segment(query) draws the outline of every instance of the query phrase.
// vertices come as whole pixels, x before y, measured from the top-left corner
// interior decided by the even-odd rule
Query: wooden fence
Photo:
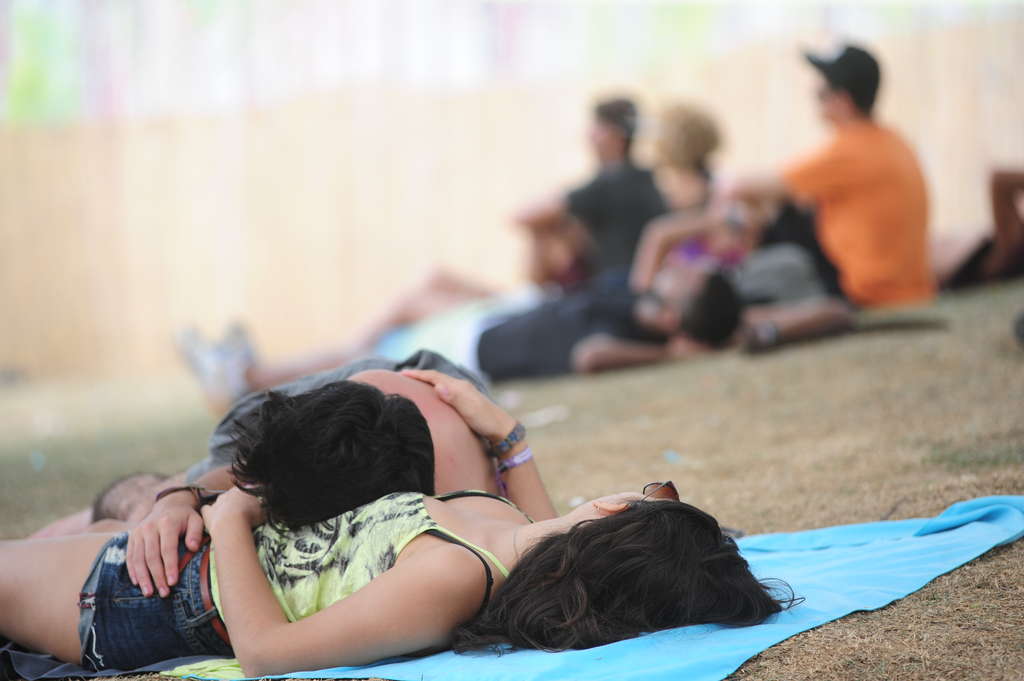
[[[650,113],[676,98],[700,102],[720,117],[728,140],[719,162],[723,168],[769,168],[822,140],[825,132],[815,117],[810,71],[797,56],[798,46],[815,36],[795,35],[727,53],[662,63],[626,81],[507,85],[441,93],[364,86],[300,99],[274,108],[233,115],[51,127],[0,128],[0,364],[36,375],[151,373],[175,368],[172,333],[190,322],[213,334],[234,318],[247,321],[265,354],[272,357],[340,343],[398,290],[437,264],[502,287],[521,281],[523,246],[509,219],[516,207],[537,194],[562,189],[587,176],[590,161],[583,143],[589,104],[595,96],[624,89],[637,95]],[[946,233],[980,228],[989,222],[985,177],[994,165],[1024,165],[1024,22],[1011,20],[887,36],[876,44],[885,72],[880,116],[903,132],[919,151],[931,186],[934,231]]]

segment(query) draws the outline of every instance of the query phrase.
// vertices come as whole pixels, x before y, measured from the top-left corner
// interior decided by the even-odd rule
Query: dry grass
[[[752,532],[794,530],[835,524],[932,515],[958,500],[990,494],[1024,494],[1024,353],[1010,338],[1010,321],[1024,306],[1024,284],[1013,284],[946,298],[918,316],[947,318],[947,330],[862,334],[755,358],[736,354],[597,377],[504,386],[499,392],[521,415],[558,404],[570,410],[566,420],[533,430],[532,442],[557,504],[565,510],[573,497],[590,497],[660,479],[673,478],[686,498],[716,514],[725,524]],[[1024,679],[1024,542],[994,551],[879,612],[856,614],[800,635],[764,652],[735,673],[736,679]],[[113,473],[153,466],[171,472],[199,456],[209,424],[187,383],[177,380],[151,387],[139,398],[136,387],[110,383],[98,397],[92,387],[34,386],[0,389],[0,536],[14,536],[82,503]]]

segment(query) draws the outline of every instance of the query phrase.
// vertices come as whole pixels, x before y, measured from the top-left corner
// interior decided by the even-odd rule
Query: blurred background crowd
[[[720,197],[743,199],[742,180],[769,177],[831,143],[837,130],[828,121],[828,70],[810,65],[800,53],[808,49],[831,64],[844,44],[863,46],[881,65],[881,87],[872,114],[906,144],[921,171],[929,268],[946,279],[993,234],[992,171],[1024,167],[1024,4],[1010,2],[852,3],[729,3],[434,0],[98,2],[7,0],[0,2],[0,141],[0,317],[7,332],[0,339],[0,367],[7,376],[146,375],[175,369],[174,334],[189,323],[216,337],[233,320],[245,320],[264,354],[277,357],[339,344],[379,317],[388,303],[438,270],[453,272],[487,292],[515,290],[530,279],[571,287],[585,270],[538,275],[537,252],[566,255],[537,245],[537,220],[554,206],[595,234],[578,191],[602,172],[601,130],[628,137],[637,168],[687,166],[691,174],[667,179],[683,197],[660,209],[640,208],[644,220],[677,207],[723,207],[700,182],[715,179]],[[853,303],[926,302],[931,290],[888,301],[854,297]],[[631,244],[614,244],[618,265],[632,262]],[[690,140],[668,150],[663,141],[670,135]],[[1011,187],[1006,215],[1016,215]],[[596,258],[593,242],[579,251]]]

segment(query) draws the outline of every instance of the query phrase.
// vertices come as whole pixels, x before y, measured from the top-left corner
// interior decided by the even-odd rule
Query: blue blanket
[[[403,681],[558,680],[586,678],[591,681],[717,680],[726,677],[748,659],[784,639],[856,611],[878,609],[925,586],[930,581],[1001,544],[1009,543],[1024,535],[1024,495],[981,498],[955,504],[935,518],[867,523],[790,533],[753,536],[738,540],[742,551],[758,576],[785,579],[805,602],[754,627],[695,626],[656,633],[588,650],[553,653],[520,650],[501,655],[491,654],[456,655],[449,652],[412,660],[394,660],[357,668],[346,667],[291,674],[291,678],[383,678]]]

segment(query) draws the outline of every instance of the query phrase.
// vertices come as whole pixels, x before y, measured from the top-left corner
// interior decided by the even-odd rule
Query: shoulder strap
[[[437,529],[427,529],[425,533],[467,549],[480,560],[485,570],[486,584],[484,596],[480,607],[474,617],[478,616],[485,609],[489,602],[494,581],[492,571],[488,562],[480,552],[471,546],[455,537],[445,533]]]
[[[513,506],[512,502],[504,497],[481,490],[461,490],[435,496],[439,501],[446,501],[454,499],[469,497],[482,497],[489,498],[501,501],[508,505]]]
[[[532,518],[521,509],[512,501],[504,497],[480,490],[461,490],[435,496],[436,499],[443,502],[455,499],[470,497],[480,497],[492,499],[500,501],[513,508],[524,516],[529,522],[533,522]]]

